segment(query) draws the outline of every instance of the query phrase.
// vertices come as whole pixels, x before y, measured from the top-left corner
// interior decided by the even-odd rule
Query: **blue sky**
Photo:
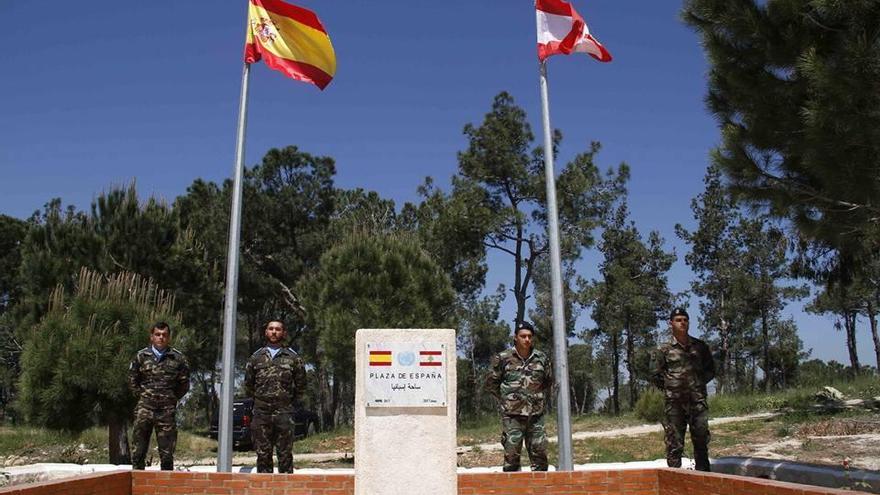
[[[107,187],[136,180],[140,194],[175,199],[197,176],[218,182],[231,175],[245,24],[246,1],[126,2],[102,0],[46,3],[0,0],[0,43],[7,48],[0,90],[0,213],[25,218],[54,196],[82,208]],[[399,203],[417,200],[416,187],[430,174],[444,189],[456,168],[456,152],[466,147],[462,126],[480,121],[497,93],[506,89],[527,112],[540,142],[540,114],[533,3],[527,0],[345,1],[301,0],[300,5],[316,11],[334,42],[338,63],[336,78],[324,92],[258,65],[252,68],[246,163],[256,164],[267,149],[294,144],[304,151],[336,158],[338,187],[373,189]],[[552,124],[565,134],[559,162],[568,160],[597,139],[604,146],[597,159],[604,168],[626,162],[631,166],[630,203],[633,218],[642,231],[659,230],[680,255],[669,280],[673,291],[687,290],[692,274],[682,260],[687,249],[673,235],[675,223],[693,226],[689,203],[701,191],[708,153],[718,140],[717,126],[704,107],[706,63],[697,37],[678,21],[679,3],[620,0],[574,0],[595,35],[616,57],[612,64],[601,64],[583,55],[551,58],[548,67]],[[805,315],[799,302],[788,309],[797,319],[805,345],[817,357],[847,362],[843,335],[833,329],[833,318]],[[866,322],[860,322],[859,340],[861,361],[873,364],[873,352]],[[489,284],[509,283],[506,260],[493,256]],[[594,274],[600,256],[593,251],[583,259],[583,273]]]

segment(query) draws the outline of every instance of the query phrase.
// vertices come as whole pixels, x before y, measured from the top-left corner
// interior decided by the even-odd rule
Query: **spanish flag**
[[[268,66],[293,79],[314,84],[323,90],[330,82],[335,74],[336,64],[335,52],[329,37],[317,16],[309,10],[285,3],[279,0],[249,0],[249,8],[245,52],[245,62],[250,64],[263,59]]]
[[[392,351],[378,350],[380,351],[369,351],[369,366],[392,366]]]

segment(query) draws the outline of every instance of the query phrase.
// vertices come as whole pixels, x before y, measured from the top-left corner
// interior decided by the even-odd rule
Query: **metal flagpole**
[[[234,384],[234,369],[239,263],[242,186],[244,161],[249,71],[250,65],[245,62],[243,70],[237,133],[236,154],[229,233],[224,317],[224,326],[222,360],[220,411],[218,428],[219,432],[218,459],[218,472],[230,472],[232,457],[232,419]]]
[[[546,61],[541,61],[540,66],[540,85],[542,105],[542,118],[544,133],[544,150],[547,204],[548,229],[550,248],[553,326],[554,338],[554,371],[558,388],[557,393],[558,453],[558,470],[569,471],[573,470],[572,456],[567,342],[567,333],[565,325],[561,269],[561,262],[553,153],[553,147],[549,113],[549,105]]]

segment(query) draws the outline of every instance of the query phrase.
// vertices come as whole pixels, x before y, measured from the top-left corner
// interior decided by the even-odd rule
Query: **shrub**
[[[662,420],[665,414],[663,395],[655,388],[646,389],[635,404],[635,412],[636,416],[650,422],[658,422]]]

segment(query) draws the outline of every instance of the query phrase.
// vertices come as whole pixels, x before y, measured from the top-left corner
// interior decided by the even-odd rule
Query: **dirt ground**
[[[841,466],[873,470],[880,470],[880,415],[874,414],[850,417],[822,419],[797,425],[782,424],[778,421],[771,421],[761,425],[753,431],[738,438],[734,437],[729,440],[731,444],[714,450],[713,456],[747,456]]]
[[[849,412],[833,415],[787,414],[713,425],[710,455],[714,458],[729,456],[747,456],[842,466],[846,464],[853,468],[880,470],[880,414],[868,412]],[[665,453],[662,432],[657,430],[638,435],[640,427],[625,427],[616,432],[607,425],[590,425],[594,433],[576,434],[573,443],[574,463],[622,462],[664,459]],[[296,467],[349,468],[353,466],[353,435],[321,436],[294,445]],[[0,456],[0,467],[46,462],[96,463],[107,453],[81,445],[58,447],[59,451],[23,447],[16,455]],[[479,467],[500,466],[504,454],[491,444],[475,445],[471,443],[470,450],[459,453],[458,462],[461,467]],[[216,459],[210,448],[202,446],[190,454],[178,450],[176,466],[212,465]],[[233,463],[237,465],[254,465],[256,458],[252,451],[235,452]],[[549,450],[551,463],[555,462],[557,448],[551,443]],[[529,465],[524,452],[522,464]],[[690,458],[689,446],[684,454]]]
[[[714,458],[729,456],[745,456],[842,466],[845,462],[852,468],[880,470],[880,414],[857,413],[838,417],[820,418],[813,417],[805,418],[784,416],[713,426],[709,454]],[[662,432],[652,432],[645,435],[607,438],[591,438],[572,442],[574,463],[637,461],[663,459],[665,454]],[[459,465],[468,467],[501,465],[503,452],[476,449],[459,455]],[[556,445],[550,445],[551,463],[555,457]],[[527,466],[528,460],[524,452],[522,463]],[[684,454],[689,457],[692,451],[689,446]]]

